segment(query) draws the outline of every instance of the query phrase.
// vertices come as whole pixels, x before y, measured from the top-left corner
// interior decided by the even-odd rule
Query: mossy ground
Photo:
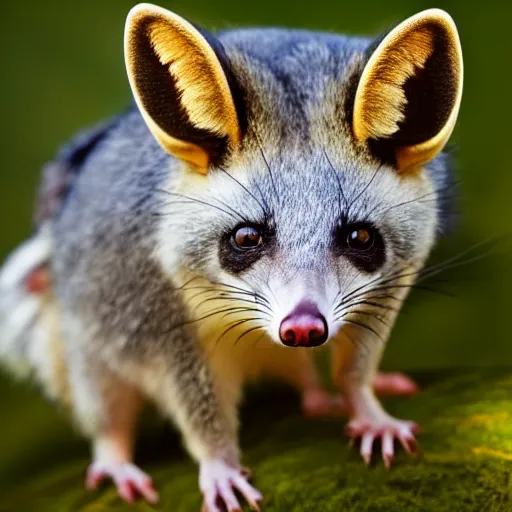
[[[385,402],[389,411],[399,417],[416,420],[424,430],[420,436],[421,456],[416,459],[410,458],[400,451],[390,472],[385,470],[376,451],[371,468],[364,466],[355,449],[350,450],[343,435],[343,422],[338,420],[320,421],[302,419],[296,397],[286,390],[270,388],[250,396],[243,414],[242,443],[245,463],[253,469],[255,485],[266,495],[263,510],[267,512],[426,511],[446,512],[463,511],[487,512],[512,511],[512,370],[478,370],[417,376],[424,389],[417,397],[409,399],[390,399]],[[56,420],[55,434],[38,439],[38,431],[33,433],[29,453],[24,451],[2,478],[0,511],[55,512],[148,511],[153,508],[141,502],[131,506],[123,504],[109,485],[93,495],[82,489],[83,471],[88,461],[86,444],[71,435],[71,430]],[[155,509],[172,512],[199,512],[200,498],[197,486],[197,469],[180,448],[176,434],[159,425],[146,425],[141,438],[139,461],[153,476],[162,500]]]

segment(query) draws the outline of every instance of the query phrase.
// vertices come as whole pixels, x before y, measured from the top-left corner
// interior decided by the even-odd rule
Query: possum
[[[237,410],[245,383],[265,375],[281,378],[302,393],[303,409],[310,415],[347,413],[347,435],[361,440],[360,455],[369,463],[375,439],[380,439],[383,461],[389,467],[397,440],[409,452],[416,451],[416,423],[391,417],[382,407],[374,391],[413,392],[415,384],[404,376],[377,374],[379,362],[400,308],[450,216],[443,192],[450,181],[450,158],[442,151],[454,128],[461,100],[463,68],[461,48],[456,27],[450,15],[436,8],[416,14],[377,39],[277,28],[234,29],[211,35],[170,11],[142,3],[128,13],[125,35],[126,68],[135,104],[124,113],[74,138],[44,169],[37,207],[35,233],[8,258],[0,273],[0,359],[18,375],[33,374],[49,397],[69,408],[79,430],[92,441],[93,459],[86,476],[87,487],[94,488],[105,478],[112,478],[121,497],[131,502],[139,495],[153,503],[159,498],[150,477],[133,463],[135,421],[144,401],[152,402],[181,432],[188,451],[199,464],[199,485],[207,512],[240,510],[241,497],[256,510],[262,499],[242,465],[237,439]],[[341,394],[332,396],[322,388],[314,363],[314,348],[327,344],[332,348],[332,377]]]

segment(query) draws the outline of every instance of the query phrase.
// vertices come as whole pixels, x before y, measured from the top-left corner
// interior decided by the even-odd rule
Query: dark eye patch
[[[336,228],[334,239],[334,249],[336,254],[348,258],[356,267],[365,272],[372,273],[380,269],[384,264],[386,260],[385,245],[381,234],[372,224],[363,222],[357,223],[343,223]]]
[[[227,232],[221,237],[219,249],[219,258],[221,266],[230,273],[237,274],[247,270],[265,254],[272,250],[275,244],[275,230],[267,222],[260,224],[242,224],[238,225],[232,230]]]

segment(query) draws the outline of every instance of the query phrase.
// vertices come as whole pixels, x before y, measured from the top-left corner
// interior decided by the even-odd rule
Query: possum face
[[[370,305],[377,315],[386,311],[383,299],[393,297],[399,302],[408,277],[420,268],[434,242],[438,220],[433,183],[425,176],[404,181],[392,167],[352,162],[348,167],[332,148],[331,155],[309,152],[301,157],[296,153],[280,163],[267,159],[268,169],[260,154],[255,153],[252,165],[247,162],[238,170],[212,172],[207,189],[184,192],[179,205],[169,206],[162,225],[163,257],[171,267],[176,268],[175,254],[185,266],[216,284],[215,292],[203,294],[200,286],[185,276],[185,282],[202,298],[208,300],[208,307],[201,310],[201,317],[217,311],[227,313],[236,308],[226,319],[230,322],[254,320],[243,325],[248,329],[260,327],[266,330],[276,342],[291,346],[314,346],[322,344],[346,323],[363,322]],[[186,202],[187,216],[179,214],[178,208],[183,208]],[[182,242],[169,234],[178,232]],[[297,179],[297,168],[301,169],[301,180]]]
[[[458,35],[450,17],[440,10],[425,11],[394,28],[377,46],[358,39],[353,43],[341,38],[273,31],[264,38],[252,31],[229,33],[219,42],[204,36],[184,20],[162,9],[144,6],[132,13],[127,25],[126,48],[128,71],[135,97],[148,126],[164,148],[183,162],[182,171],[171,175],[165,187],[157,256],[170,275],[183,274],[182,286],[192,288],[197,279],[208,280],[197,286],[199,296],[205,291],[206,311],[228,325],[243,326],[244,333],[263,328],[275,342],[290,346],[316,346],[335,336],[345,323],[373,330],[366,318],[378,319],[399,305],[434,243],[447,173],[445,156],[440,154],[454,127],[462,91],[462,63]],[[282,43],[276,55],[276,42]]]

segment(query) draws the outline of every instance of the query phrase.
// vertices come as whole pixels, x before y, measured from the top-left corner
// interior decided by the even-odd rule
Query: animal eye
[[[371,228],[361,228],[357,229],[353,229],[349,230],[346,242],[348,247],[355,250],[365,251],[370,249],[373,247],[375,240],[375,231]]]
[[[334,248],[336,254],[348,258],[355,266],[364,271],[369,273],[374,272],[381,268],[385,262],[386,258],[386,253],[384,240],[379,231],[371,224],[363,222],[341,225],[336,228]]]
[[[259,223],[258,222],[241,224],[229,230],[225,231],[219,241],[219,262],[222,268],[234,275],[247,271],[257,262],[265,256],[271,254],[275,246],[275,228],[269,223],[265,222]]]
[[[262,236],[259,230],[252,226],[244,226],[239,228],[234,232],[232,240],[236,247],[242,249],[251,249],[257,247],[261,245],[263,241]]]

